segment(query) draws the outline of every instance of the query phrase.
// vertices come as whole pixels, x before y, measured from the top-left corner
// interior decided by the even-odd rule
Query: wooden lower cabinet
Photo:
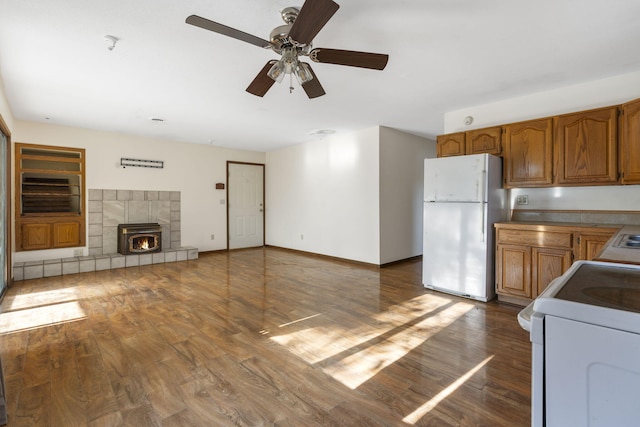
[[[21,238],[17,241],[21,243],[22,248],[26,250],[30,250],[47,249],[51,247],[51,224],[45,224],[37,223],[35,224],[22,224],[21,229]]]
[[[84,222],[80,218],[76,219],[46,218],[31,218],[24,219],[20,227],[16,229],[16,245],[19,250],[39,250],[57,248],[77,247],[85,245],[84,232]]]
[[[499,273],[497,279],[497,292],[500,294],[529,299],[533,299],[543,291],[552,280],[568,269],[572,262],[573,256],[573,251],[568,249],[558,249],[524,246],[526,245],[498,245],[497,252],[497,269]]]
[[[571,265],[575,259],[592,260],[597,256],[618,229],[584,226],[563,226],[514,223],[497,223],[496,228],[496,291],[500,300],[521,305],[525,305],[535,298],[557,277],[563,274]]]
[[[530,298],[534,298],[542,293],[547,286],[557,277],[563,273],[571,266],[573,258],[573,251],[565,249],[532,248],[532,293]]]
[[[500,294],[510,295],[518,297],[531,298],[531,247],[520,245],[504,245],[498,244],[497,249],[497,264],[496,269],[497,291]]]
[[[68,222],[64,223],[54,223],[52,231],[53,233],[53,247],[57,248],[78,246],[80,239],[80,225],[76,222]]]
[[[615,228],[596,233],[580,233],[577,238],[578,250],[578,259],[585,260],[594,260],[602,250],[611,237],[616,233]]]

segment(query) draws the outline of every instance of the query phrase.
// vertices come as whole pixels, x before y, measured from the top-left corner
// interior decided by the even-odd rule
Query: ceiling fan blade
[[[267,74],[270,69],[276,61],[272,60],[266,64],[250,84],[247,88],[246,91],[256,96],[263,97],[275,82],[274,80],[270,78]]]
[[[306,64],[309,68],[309,70],[313,76],[313,79],[303,84],[302,87],[305,91],[307,95],[310,99],[316,98],[325,94],[325,92],[316,75],[308,64]]]
[[[186,18],[186,23],[236,39],[264,48],[268,48],[272,46],[269,41],[260,38],[233,28],[209,20],[196,15],[191,15]]]
[[[318,33],[335,13],[340,8],[338,4],[331,0],[306,0],[301,9],[289,33],[289,37],[300,44],[309,45]]]
[[[389,56],[385,54],[372,53],[334,49],[316,48],[309,53],[310,58],[315,62],[351,66],[371,69],[382,70],[386,67]]]

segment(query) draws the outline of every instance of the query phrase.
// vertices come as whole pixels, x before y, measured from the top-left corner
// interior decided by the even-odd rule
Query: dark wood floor
[[[4,366],[10,426],[225,426],[230,425],[331,426],[524,426],[530,423],[530,345],[527,334],[516,323],[517,308],[495,302],[486,304],[424,290],[421,284],[421,261],[411,261],[381,269],[329,260],[274,248],[202,254],[199,260],[17,282],[8,292],[2,304],[0,318],[0,353]]]

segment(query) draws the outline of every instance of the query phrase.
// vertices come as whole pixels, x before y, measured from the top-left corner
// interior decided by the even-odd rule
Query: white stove
[[[519,313],[518,319],[522,327],[529,331],[532,344],[532,426],[608,426],[640,426],[640,405],[638,399],[640,395],[640,266],[589,261],[577,261],[565,274],[554,280],[535,301]]]
[[[621,234],[616,240],[615,246],[619,248],[636,249],[640,249],[640,234]]]

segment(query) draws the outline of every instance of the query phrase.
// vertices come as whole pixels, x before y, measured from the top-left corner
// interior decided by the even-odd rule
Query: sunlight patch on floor
[[[463,303],[457,303],[406,328],[402,328],[379,342],[352,353],[322,370],[352,389],[355,389],[388,366],[397,361],[473,308],[473,304]]]
[[[456,302],[449,298],[430,294],[426,294],[400,304],[391,306],[383,312],[361,321],[357,327],[337,326],[333,324],[306,327],[287,334],[272,336],[272,340],[286,347],[290,351],[311,364],[325,363],[323,370],[350,388],[355,389],[386,367],[392,364],[458,319],[474,307],[474,303]],[[317,314],[285,325],[303,326],[303,320],[317,318]]]
[[[495,356],[493,355],[488,357],[455,381],[454,382],[431,399],[422,405],[412,413],[405,417],[403,421],[407,423],[414,424],[436,407],[439,403],[453,393],[476,373],[486,365]]]
[[[286,323],[279,325],[280,328],[288,326],[314,318],[322,315],[322,313],[317,313],[317,314],[305,317],[306,318],[297,319],[297,320]]]
[[[358,324],[351,327],[344,325],[337,326],[333,323],[326,324],[315,315],[306,317],[312,325],[320,321],[320,326],[304,326],[306,322],[299,319],[291,323],[294,332],[271,336],[272,340],[286,347],[293,353],[312,364],[318,363],[364,343],[374,340],[388,332],[405,324],[407,320],[426,316],[451,303],[451,299],[431,294],[426,294],[412,299],[401,304],[391,306],[383,312],[375,315],[368,319],[358,319]],[[324,314],[330,317],[330,312]]]
[[[24,309],[53,304],[57,304],[63,302],[74,301],[78,299],[77,291],[77,287],[69,287],[71,288],[58,289],[46,291],[32,292],[7,297],[2,304],[2,311],[4,312]]]
[[[86,318],[85,312],[77,301],[68,302],[43,306],[32,308],[1,313],[0,316],[0,335],[31,329],[49,326],[56,324],[80,320]]]

